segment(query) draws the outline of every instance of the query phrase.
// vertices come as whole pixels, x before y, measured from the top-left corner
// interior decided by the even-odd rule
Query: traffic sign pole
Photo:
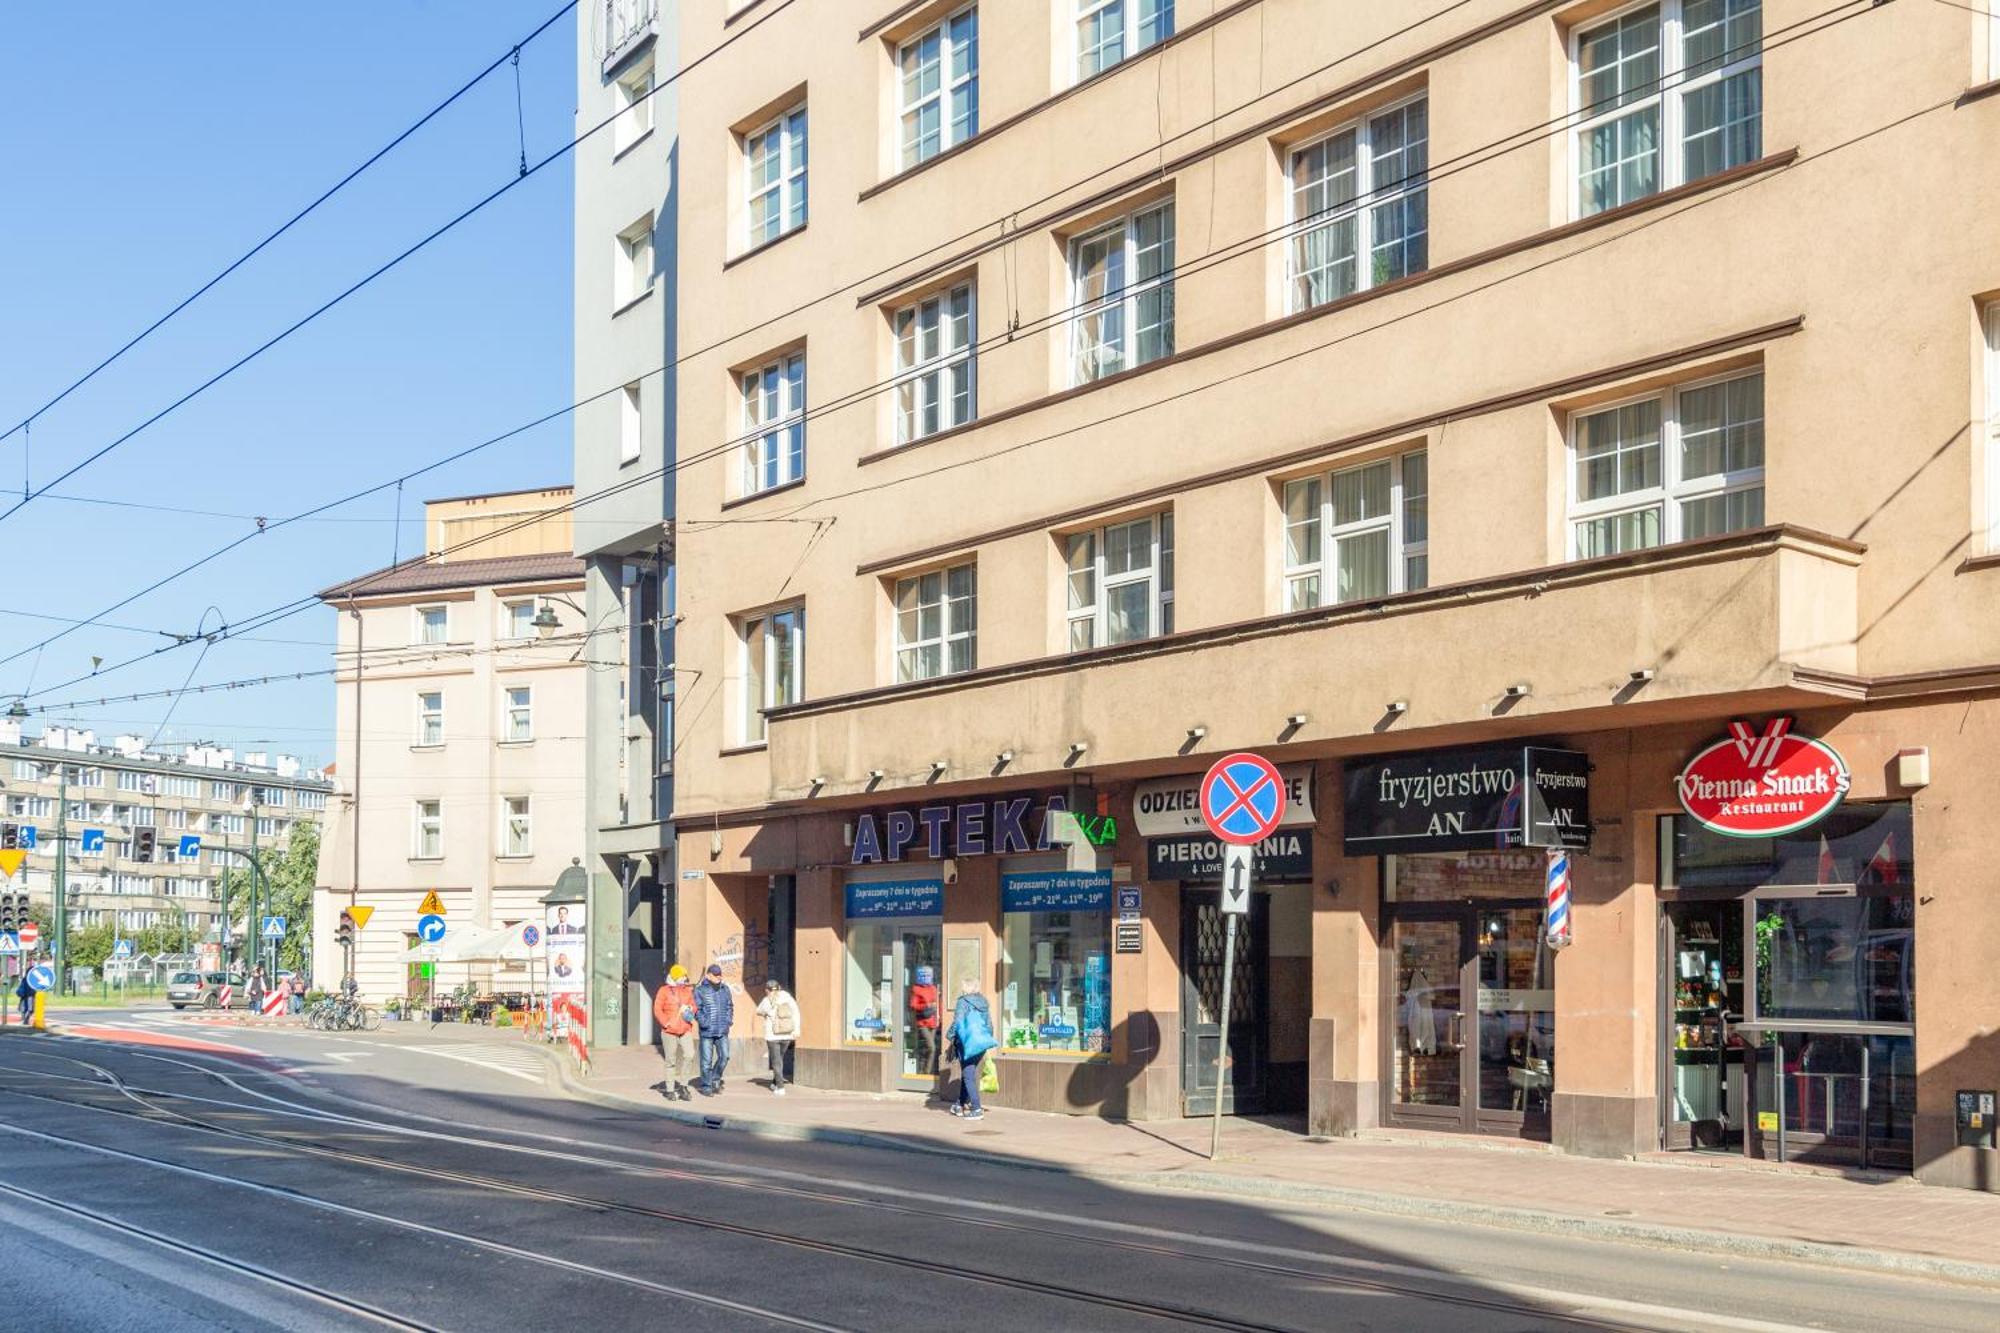
[[[1226,919],[1219,1037],[1217,1048],[1210,1153],[1211,1161],[1217,1159],[1226,1080],[1230,1068],[1229,1051],[1233,993],[1233,976],[1239,917],[1249,911],[1255,845],[1270,835],[1283,820],[1287,798],[1283,780],[1271,762],[1256,754],[1234,753],[1215,762],[1204,777],[1200,789],[1201,816],[1208,830],[1226,845],[1219,906]]]

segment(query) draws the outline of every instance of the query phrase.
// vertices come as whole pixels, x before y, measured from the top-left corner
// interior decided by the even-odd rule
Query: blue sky
[[[252,245],[548,17],[561,0],[376,0],[336,5],[113,0],[89,6],[33,5],[10,10],[0,76],[0,431],[15,423]],[[282,516],[395,475],[571,402],[571,174],[564,158],[334,310],[0,525],[0,657],[66,627],[42,616],[86,617],[255,525],[247,518],[172,513],[101,503],[160,505],[237,516]],[[257,258],[33,425],[28,473],[37,485],[141,421],[518,172],[520,150],[513,75],[506,66]],[[168,642],[157,634],[245,618],[417,549],[423,498],[568,482],[571,438],[566,418],[425,477],[404,492],[400,530],[392,492],[270,534],[105,619],[128,630],[90,626],[0,669],[0,698],[47,687]],[[200,739],[331,759],[333,687],[324,678],[182,698],[159,742]],[[317,606],[249,639],[217,642],[192,676],[193,684],[329,667],[334,613]],[[530,162],[573,137],[575,17],[568,15],[522,50],[520,71]],[[200,649],[187,647],[33,703],[179,687]],[[63,719],[110,733],[154,734],[168,705],[154,701],[73,709]],[[20,498],[25,450],[19,433],[0,444],[0,509]]]

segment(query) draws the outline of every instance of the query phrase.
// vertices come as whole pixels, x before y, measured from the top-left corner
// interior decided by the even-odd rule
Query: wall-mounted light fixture
[[[1202,725],[1197,725],[1188,728],[1186,732],[1187,739],[1191,742],[1200,742],[1208,733],[1208,729]]]
[[[1015,758],[1015,752],[1011,749],[1001,751],[996,754],[996,764],[999,766],[1004,766],[1013,762]]]
[[[1404,699],[1395,699],[1385,704],[1385,712],[1392,715],[1400,715],[1406,713],[1409,707],[1408,701]]]
[[[1517,699],[1529,696],[1533,690],[1531,684],[1524,682],[1518,682],[1507,686],[1504,691],[1506,698]]]
[[[1628,673],[1628,680],[1633,684],[1642,684],[1656,679],[1656,669],[1651,667],[1642,667],[1634,669]]]
[[[1072,760],[1078,758],[1088,751],[1089,743],[1085,741],[1072,741],[1069,746],[1069,755]]]
[[[1288,715],[1286,721],[1288,726],[1295,729],[1303,727],[1310,720],[1308,714],[1302,712]]]
[[[947,761],[935,758],[930,761],[930,770],[932,775],[936,776],[945,772],[948,766]]]
[[[868,778],[871,783],[878,783],[884,779],[884,771],[878,768],[868,770]]]

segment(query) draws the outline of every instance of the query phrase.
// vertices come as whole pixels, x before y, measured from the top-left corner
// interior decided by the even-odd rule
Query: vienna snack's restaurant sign
[[[1347,763],[1344,770],[1344,853],[1353,857],[1537,846],[1587,850],[1590,842],[1589,758],[1581,752],[1519,744],[1424,752]]]
[[[1040,799],[1030,796],[992,798],[860,814],[855,821],[850,863],[858,866],[926,857],[932,858],[1022,854],[1054,849],[1052,813],[1068,810],[1064,795],[1054,794]]]
[[[1848,791],[1852,778],[1842,757],[1822,740],[1793,733],[1791,718],[1775,718],[1760,733],[1741,720],[1730,723],[1729,736],[1706,747],[1690,759],[1676,781],[1681,807],[1702,826],[1725,836],[1750,838],[1777,836],[1810,827],[1835,809]]]

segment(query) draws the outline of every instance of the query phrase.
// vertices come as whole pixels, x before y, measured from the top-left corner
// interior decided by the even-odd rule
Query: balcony
[[[660,0],[599,0],[600,45],[603,72],[608,74],[655,35],[658,19]]]
[[[806,702],[770,713],[771,801],[817,798],[883,794],[929,782],[1061,775],[1067,767],[1169,766],[1196,724],[1208,728],[1201,749],[1300,747],[1297,753],[1357,751],[1418,730],[1446,744],[1459,738],[1621,726],[1828,702],[1827,686],[1856,672],[1857,572],[1865,548],[1856,543],[1784,525],[1213,628],[1082,653],[990,667],[953,677]]]

